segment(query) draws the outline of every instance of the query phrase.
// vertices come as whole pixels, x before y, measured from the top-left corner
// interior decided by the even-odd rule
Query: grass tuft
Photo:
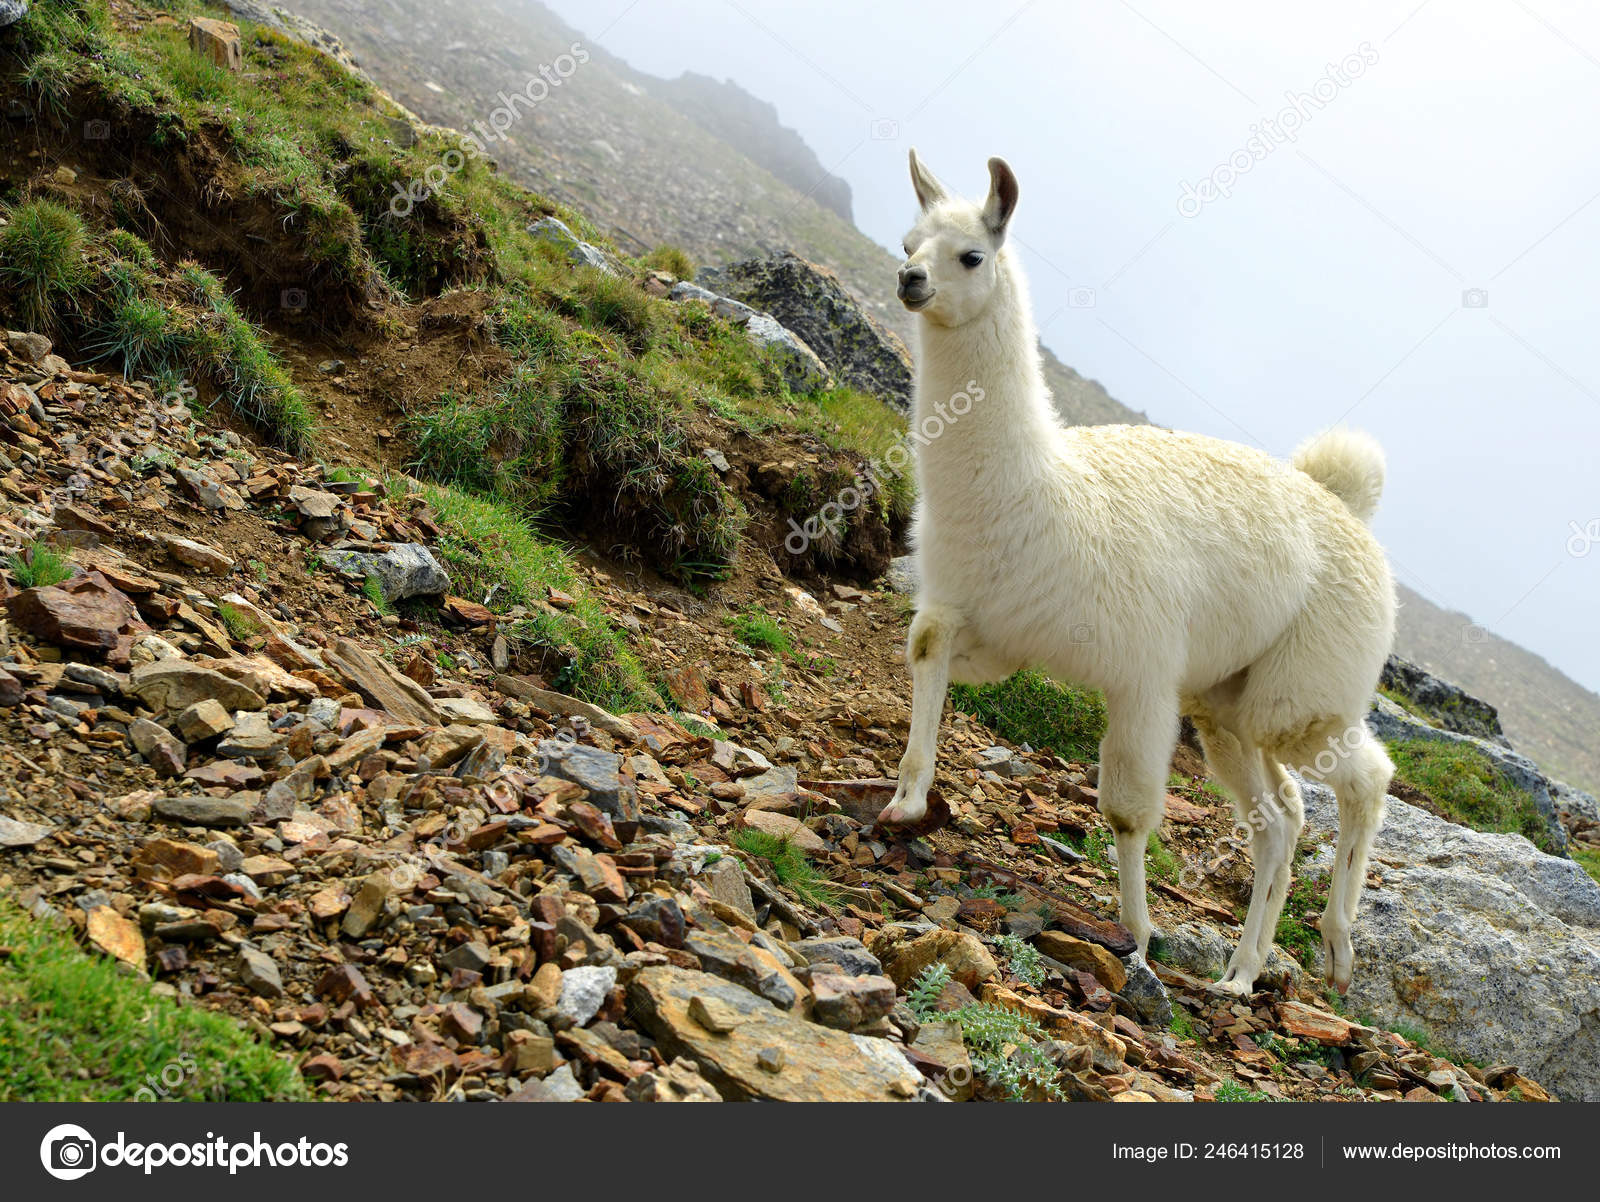
[[[762,831],[746,829],[734,833],[732,840],[733,846],[768,863],[780,884],[789,887],[802,902],[814,908],[827,908],[838,904],[838,893],[792,842]]]
[[[0,291],[10,296],[0,296],[0,304],[9,304],[19,322],[28,330],[51,333],[61,328],[64,307],[73,304],[87,285],[89,274],[85,256],[90,241],[82,220],[75,212],[56,202],[42,199],[21,204],[7,211],[8,224],[0,229]]]
[[[72,566],[68,559],[42,542],[35,542],[26,551],[8,556],[5,563],[17,585],[22,589],[53,586],[68,580],[72,574]]]

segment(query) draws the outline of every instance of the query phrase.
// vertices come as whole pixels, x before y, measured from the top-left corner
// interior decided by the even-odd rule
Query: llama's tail
[[[1378,442],[1367,434],[1340,427],[1323,432],[1304,443],[1292,454],[1292,464],[1336,496],[1362,521],[1370,521],[1377,509],[1385,478],[1385,456]]]

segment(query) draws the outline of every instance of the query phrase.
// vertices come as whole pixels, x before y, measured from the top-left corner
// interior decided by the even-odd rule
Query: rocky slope
[[[766,569],[747,568],[713,603],[595,560],[583,574],[593,595],[651,646],[680,709],[615,715],[560,692],[516,661],[504,617],[458,595],[433,553],[444,519],[400,478],[347,480],[170,411],[146,422],[153,390],[65,364],[37,338],[11,335],[0,353],[6,408],[0,527],[10,542],[51,538],[73,575],[25,588],[9,568],[1,686],[1,886],[40,919],[56,916],[161,990],[233,1015],[290,1055],[328,1097],[540,1100],[897,1099],[1027,1096],[1097,1099],[1543,1096],[1525,1065],[1457,1063],[1331,1012],[1287,959],[1276,984],[1245,1004],[1217,997],[1177,962],[1145,966],[1109,913],[1115,869],[1104,860],[1090,766],[1008,746],[959,715],[946,735],[935,820],[919,833],[872,829],[909,716],[895,665],[904,617],[892,594],[836,586],[817,598]],[[1170,958],[1198,971],[1235,923],[1235,904],[1162,882],[1154,895]],[[341,549],[397,570],[426,607],[386,617],[353,580],[296,565],[335,561]],[[1228,829],[1216,800],[1186,784],[1171,797],[1163,837],[1174,850],[1202,849]],[[757,650],[731,633],[723,615],[761,600],[806,657]],[[784,847],[810,858],[819,879],[796,878]],[[144,453],[126,461],[119,450],[137,427]]]
[[[833,270],[873,317],[908,341],[912,330],[909,316],[893,297],[896,260],[811,189],[821,179],[824,192],[834,185],[825,173],[793,175],[800,161],[782,127],[762,125],[761,143],[785,147],[782,161],[748,153],[754,129],[728,111],[728,98],[708,116],[709,97],[698,87],[690,105],[683,87],[634,70],[536,2],[493,0],[444,8],[419,0],[305,0],[289,6],[339,34],[365,68],[409,108],[435,123],[466,129],[504,105],[500,92],[517,90],[576,42],[583,44],[591,59],[560,85],[565,90],[527,112],[491,150],[509,172],[541,192],[580,208],[624,248],[636,254],[662,244],[680,245],[702,265],[793,252]],[[1087,424],[1148,421],[1044,349],[1046,380],[1066,421]],[[749,107],[738,92],[739,111]]]

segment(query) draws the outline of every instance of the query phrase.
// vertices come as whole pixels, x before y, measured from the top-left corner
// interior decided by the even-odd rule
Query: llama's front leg
[[[927,809],[927,794],[934,776],[938,729],[948,688],[951,653],[961,620],[955,611],[937,605],[920,609],[912,622],[907,644],[907,659],[913,679],[912,717],[907,746],[899,766],[899,778],[895,796],[879,815],[879,821],[887,825],[920,821]]]
[[[1171,695],[1107,698],[1107,731],[1101,745],[1099,809],[1111,825],[1116,839],[1121,922],[1136,938],[1140,955],[1146,954],[1153,928],[1147,907],[1145,861],[1149,836],[1164,816],[1167,773],[1177,735],[1178,719],[1175,691]]]

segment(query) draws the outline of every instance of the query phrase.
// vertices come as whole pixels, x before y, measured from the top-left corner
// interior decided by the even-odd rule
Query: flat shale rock
[[[851,1035],[793,1017],[742,987],[708,974],[662,966],[643,969],[629,986],[629,999],[645,1026],[671,1055],[686,1055],[698,1063],[702,1074],[728,1100],[816,1101],[899,1101],[916,1097],[922,1079],[893,1044],[881,1039]],[[738,1020],[726,1032],[709,1031],[689,1015],[696,998],[704,999],[697,1010],[709,1009]],[[774,1070],[762,1066],[763,1062],[780,1065]],[[707,1008],[706,1000],[721,1005]]]
[[[227,711],[254,711],[264,707],[265,698],[252,688],[217,671],[181,660],[164,659],[136,667],[131,674],[127,691],[154,710],[184,711],[199,702],[209,699],[216,701]]]

